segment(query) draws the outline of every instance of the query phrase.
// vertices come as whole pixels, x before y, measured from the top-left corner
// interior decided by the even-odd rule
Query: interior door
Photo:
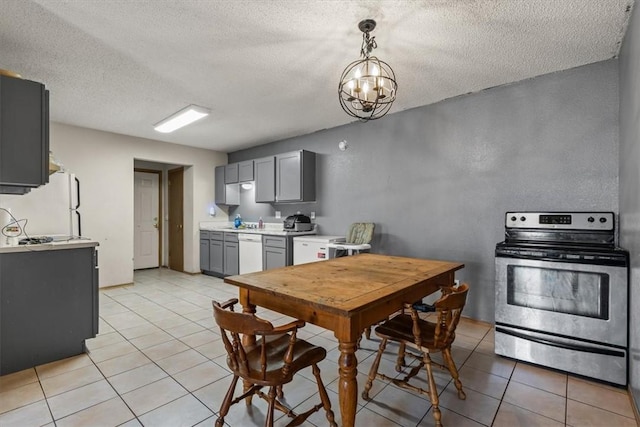
[[[168,171],[168,185],[169,219],[168,223],[169,231],[169,268],[178,271],[184,271],[184,259],[183,212],[183,188],[184,184],[183,167]]]
[[[159,179],[159,174],[146,172],[134,171],[134,269],[155,268],[159,267]]]

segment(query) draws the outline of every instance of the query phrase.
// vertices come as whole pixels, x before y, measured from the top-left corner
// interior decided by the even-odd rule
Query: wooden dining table
[[[355,425],[357,402],[357,343],[364,329],[384,319],[402,308],[404,303],[411,303],[437,291],[440,287],[454,285],[455,271],[464,268],[463,263],[373,254],[361,254],[324,261],[291,266],[247,274],[225,277],[225,282],[239,287],[239,299],[245,313],[255,313],[257,305],[313,324],[334,332],[339,344],[339,403],[343,426],[351,427]],[[255,337],[245,337],[250,340]]]

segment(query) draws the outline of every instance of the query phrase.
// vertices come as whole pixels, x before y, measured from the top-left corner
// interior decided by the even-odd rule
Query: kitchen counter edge
[[[280,230],[258,229],[241,229],[218,227],[200,227],[200,231],[210,231],[227,232],[243,234],[259,234],[263,235],[284,236],[293,236],[316,235],[318,230],[302,231],[290,231]]]
[[[98,241],[88,240],[69,240],[71,241],[52,242],[41,244],[20,245],[0,247],[0,254],[5,253],[34,252],[41,251],[61,250],[94,247],[99,245]]]

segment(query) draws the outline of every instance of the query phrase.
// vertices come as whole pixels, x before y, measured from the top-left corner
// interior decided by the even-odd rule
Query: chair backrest
[[[436,317],[435,328],[433,337],[422,337],[423,330],[420,326],[421,321],[415,308],[410,304],[405,305],[410,311],[413,321],[413,332],[415,344],[419,346],[427,345],[423,342],[423,338],[430,340],[433,339],[433,348],[443,349],[451,345],[455,338],[455,331],[465,304],[469,286],[465,283],[455,287],[446,287],[441,289],[442,295],[434,304]]]
[[[436,347],[441,348],[451,345],[455,338],[455,331],[460,319],[461,313],[465,305],[469,288],[468,284],[464,283],[456,287],[448,288],[442,288],[443,296],[434,303],[437,319],[434,337],[434,343]]]
[[[349,228],[346,238],[346,243],[353,244],[368,244],[372,241],[375,225],[374,223],[366,223],[358,222],[352,224]]]
[[[237,303],[238,299],[233,299],[221,304],[213,300],[214,318],[219,327],[223,343],[227,353],[227,361],[230,369],[235,373],[246,378],[256,374],[251,371],[247,354],[250,350],[243,345],[241,334],[246,335],[263,335],[273,331],[274,327],[270,322],[259,318],[252,314],[242,313],[233,311],[233,305]],[[263,336],[261,341],[262,351],[261,349],[262,370],[259,375],[264,378],[266,367],[266,341]]]

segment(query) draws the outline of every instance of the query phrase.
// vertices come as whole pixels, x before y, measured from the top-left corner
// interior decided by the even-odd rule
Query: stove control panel
[[[593,230],[612,231],[614,228],[614,212],[506,212],[505,223],[506,228],[548,229],[585,230]]]

